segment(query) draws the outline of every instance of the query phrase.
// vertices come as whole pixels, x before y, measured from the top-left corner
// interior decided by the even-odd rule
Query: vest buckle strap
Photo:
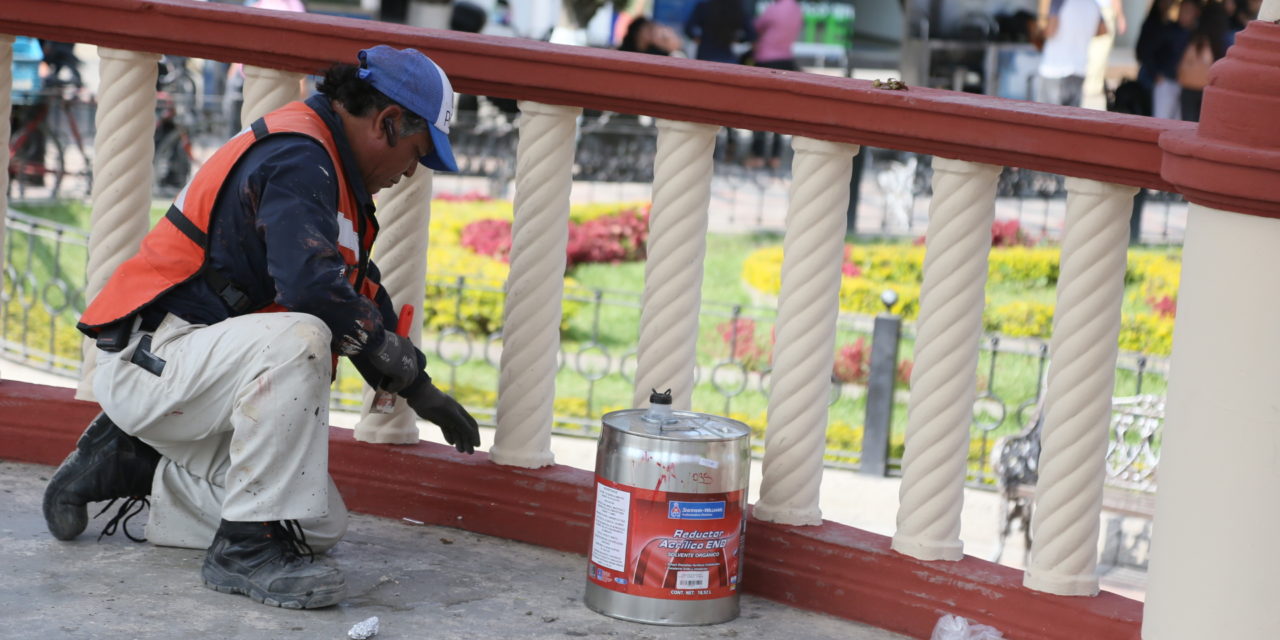
[[[122,319],[99,329],[96,339],[96,347],[102,350],[112,353],[122,351],[126,346],[133,332],[134,318],[132,314]]]
[[[133,353],[130,358],[130,362],[140,367],[156,376],[161,376],[167,362],[151,352],[152,334],[144,334],[140,339]]]
[[[241,289],[237,287],[227,278],[213,268],[207,267],[204,270],[204,279],[214,293],[236,314],[246,313],[251,307],[250,299]]]
[[[224,302],[236,313],[242,313],[248,309],[249,305],[249,297],[232,285],[228,284],[225,288],[217,292]]]

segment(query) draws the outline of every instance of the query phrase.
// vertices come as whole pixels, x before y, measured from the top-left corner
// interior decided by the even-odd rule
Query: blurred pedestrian
[[[1037,102],[1080,107],[1083,101],[1084,81],[1088,71],[1089,47],[1093,37],[1106,33],[1106,26],[1102,16],[1103,3],[1108,0],[1063,0],[1056,12],[1051,10],[1045,24],[1045,40],[1039,67],[1036,97]]]
[[[63,69],[68,69],[70,77],[67,83],[78,88],[82,86],[81,74],[79,69],[81,62],[74,53],[74,43],[59,42],[48,40],[40,40],[43,49],[44,61],[48,66],[48,71],[44,78],[45,83],[51,86],[61,84],[65,82],[58,77]]]
[[[630,19],[625,33],[619,45],[618,50],[668,56],[683,56],[683,43],[678,33],[669,26],[649,19],[643,16],[637,16]]]
[[[1229,25],[1228,46],[1234,44],[1236,34],[1244,29],[1249,23],[1257,18],[1263,0],[1223,0],[1223,6],[1229,17]]]
[[[1179,63],[1177,78],[1181,88],[1180,99],[1181,119],[1187,121],[1198,121],[1204,88],[1208,85],[1210,68],[1214,62],[1225,56],[1230,35],[1229,16],[1221,3],[1209,2],[1203,8],[1198,22]]]
[[[794,45],[798,38],[803,25],[803,11],[795,0],[775,0],[752,23],[757,35],[752,53],[754,66],[785,70],[799,70],[794,57]],[[780,167],[781,159],[782,135],[774,133],[757,131],[753,135],[751,154],[744,165],[750,168],[761,168],[767,163],[774,171]]]
[[[754,43],[756,36],[750,17],[743,4],[743,0],[701,0],[694,8],[684,26],[686,36],[696,43],[695,59],[735,64],[741,62],[740,56],[733,51],[736,43]],[[736,129],[725,127],[726,140],[723,150],[723,159],[734,163],[738,158]]]
[[[695,59],[729,63],[738,63],[740,59],[739,55],[734,53],[733,46],[738,43],[751,43],[755,41],[756,34],[748,13],[744,8],[742,0],[701,0],[694,8],[685,24],[685,34],[697,44]]]
[[[1172,0],[1168,2],[1158,2],[1145,22],[1137,44],[1136,54],[1140,64],[1140,78],[1147,78],[1151,86],[1152,102],[1152,116],[1160,118],[1181,119],[1180,86],[1177,78],[1179,65],[1191,33],[1200,19],[1200,5],[1194,0]],[[1164,7],[1159,12],[1156,7]]]
[[[234,63],[228,68],[224,101],[224,115],[230,123],[230,135],[235,136],[241,129],[241,113],[244,99],[243,94],[243,86],[244,82],[243,67],[242,63]],[[307,12],[306,6],[302,0],[247,0],[244,5],[251,8],[293,12]],[[304,81],[300,81],[299,93],[303,93]]]

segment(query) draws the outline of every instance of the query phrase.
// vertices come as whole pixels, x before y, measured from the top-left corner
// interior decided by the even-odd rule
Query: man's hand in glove
[[[440,427],[447,442],[456,447],[457,451],[472,455],[475,447],[481,445],[477,422],[460,404],[434,386],[425,374],[420,379],[400,393],[419,417],[432,422]]]
[[[409,339],[385,330],[385,339],[377,348],[362,354],[360,358],[354,358],[362,361],[381,375],[380,383],[375,386],[393,393],[400,392],[413,383],[423,368],[425,362],[420,359],[419,352]]]

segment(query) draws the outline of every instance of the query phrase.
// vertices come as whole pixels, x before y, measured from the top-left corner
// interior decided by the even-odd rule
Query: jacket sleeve
[[[398,312],[385,288],[380,285],[380,271],[374,263],[370,260],[368,276],[364,287],[370,288],[373,293],[372,297],[382,315],[384,325],[389,330],[397,329],[398,319]],[[349,358],[357,370],[370,386],[377,387],[381,384],[381,374],[369,364],[367,357],[362,354],[355,354]],[[424,380],[429,383],[431,379],[425,370],[426,358],[421,350],[415,349],[421,371],[416,379],[406,389],[414,387]]]
[[[290,145],[265,157],[249,180],[248,189],[256,195],[258,202],[255,229],[266,249],[268,275],[275,286],[275,302],[290,310],[315,315],[331,329],[335,351],[349,356],[380,345],[383,339],[384,319],[379,305],[356,292],[347,277],[347,267],[339,251],[340,224],[347,223],[337,210],[338,188],[332,161],[319,143],[301,145]]]
[[[381,283],[380,270],[372,260],[369,263],[369,269],[367,279],[374,289],[373,299],[382,315],[384,326],[390,329],[396,328],[398,322],[399,314],[388,293]],[[406,301],[407,304],[413,301]]]

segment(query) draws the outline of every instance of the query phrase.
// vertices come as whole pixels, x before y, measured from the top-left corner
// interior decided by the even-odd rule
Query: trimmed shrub
[[[1125,351],[1163,355],[1171,354],[1174,321],[1154,314],[1133,314],[1122,317],[1119,339],[1120,348]]]
[[[1160,316],[1173,317],[1176,313],[1177,296],[1180,283],[1181,264],[1177,258],[1161,255],[1139,255],[1131,258],[1126,275],[1129,282],[1141,282],[1141,290],[1133,295],[1139,299],[1132,301],[1144,303],[1153,308]]]
[[[899,301],[891,310],[908,321],[916,320],[919,308],[919,288],[922,278],[925,250],[922,246],[880,245],[865,247],[846,246],[839,308],[846,313],[873,315],[884,310],[879,295],[888,288],[899,294]],[[1126,315],[1119,344],[1123,350],[1166,355],[1171,349],[1172,319],[1176,312],[1180,265],[1178,253],[1159,254],[1136,252],[1130,258],[1126,273],[1128,283],[1142,283],[1130,298],[1131,306],[1148,306],[1154,313]],[[1060,248],[1015,246],[993,248],[989,257],[988,282],[1014,288],[1040,289],[1056,286],[1059,276]],[[1050,337],[1053,327],[1054,305],[1045,303],[1020,301],[985,310],[984,325],[987,331],[1018,337]],[[745,260],[742,272],[746,286],[765,295],[777,296],[781,288],[782,247],[759,248]]]
[[[60,314],[55,327],[50,314],[39,301],[32,305],[25,318],[26,330],[24,335],[24,310],[17,296],[4,303],[3,337],[16,345],[24,342],[30,349],[47,353],[52,347],[53,355],[79,362],[82,354],[81,349],[83,336],[75,327],[75,320]],[[29,353],[28,358],[39,361],[44,360],[33,353]]]
[[[864,315],[876,315],[886,310],[880,296],[887,289],[892,289],[898,296],[898,302],[890,308],[891,312],[899,315],[908,321],[916,319],[919,312],[919,300],[920,290],[918,286],[911,284],[889,283],[870,281],[864,278],[844,278],[841,283],[840,296],[840,307],[843,312]]]
[[[573,205],[570,210],[570,222],[578,224],[584,224],[598,218],[620,215],[624,213],[630,213],[635,216],[647,219],[650,210],[651,204],[647,202],[626,202],[622,203],[592,203]]]
[[[1040,287],[1051,286],[1057,283],[1059,273],[1060,249],[1048,247],[1033,248],[1017,246],[1007,248],[993,249],[989,257],[988,282],[995,284],[1015,284],[1029,287]]]
[[[874,245],[870,246],[852,245],[852,250],[846,252],[846,261],[857,265],[863,278],[876,282],[909,283],[921,283],[925,251],[923,246]]]
[[[1051,335],[1054,310],[1054,306],[1042,303],[1020,301],[988,309],[984,315],[984,328],[988,331],[1016,337],[1047,337]]]
[[[641,260],[645,258],[648,230],[647,208],[638,207],[619,211],[615,206],[608,215],[597,215],[583,222],[570,222],[566,250],[566,269],[585,263],[612,263]],[[508,262],[510,257],[512,224],[508,219],[481,219],[467,223],[460,231],[460,244],[476,253]]]

